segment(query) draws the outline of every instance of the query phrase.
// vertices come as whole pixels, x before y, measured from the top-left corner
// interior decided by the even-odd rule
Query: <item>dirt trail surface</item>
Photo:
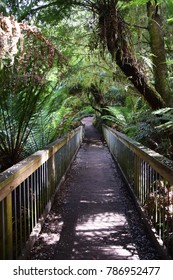
[[[101,136],[97,130],[92,126],[92,118],[86,118],[82,120],[85,125],[85,138],[65,182],[57,194],[52,208],[46,220],[37,242],[35,244],[30,254],[29,259],[74,260],[84,259],[86,260],[90,259],[121,260],[154,259],[160,259],[147,234],[131,198],[123,181],[121,175],[106,146],[101,140]]]

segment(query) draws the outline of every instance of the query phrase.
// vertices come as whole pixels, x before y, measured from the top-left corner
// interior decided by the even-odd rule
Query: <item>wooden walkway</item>
[[[37,241],[30,254],[29,259],[50,259],[54,260],[59,259],[65,260],[72,259],[77,260],[81,259],[86,260],[90,259],[125,260],[148,259],[160,259],[159,255],[153,245],[147,233],[130,196],[127,188],[122,178],[119,170],[113,160],[105,144],[101,141],[101,137],[99,133],[92,125],[92,118],[84,118],[85,128],[85,138],[66,180],[61,189],[55,197],[55,201]]]

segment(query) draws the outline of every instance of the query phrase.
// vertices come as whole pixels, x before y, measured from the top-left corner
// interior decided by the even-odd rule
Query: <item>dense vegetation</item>
[[[173,155],[173,37],[172,29],[173,25],[173,4],[172,0],[159,1],[133,0],[120,1],[116,0],[49,0],[45,1],[31,0],[24,1],[12,0],[2,0],[0,4],[1,15],[0,20],[0,81],[1,85],[0,98],[0,166],[2,170],[15,163],[32,152],[45,146],[56,137],[60,136],[78,125],[81,118],[86,115],[95,114],[97,126],[103,121],[172,159]]]

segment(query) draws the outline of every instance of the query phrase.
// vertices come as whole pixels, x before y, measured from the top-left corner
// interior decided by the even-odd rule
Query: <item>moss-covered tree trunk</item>
[[[107,103],[101,90],[101,89],[94,84],[90,84],[92,85],[88,88],[88,98],[90,102],[90,104],[94,110],[100,114],[101,116],[106,114],[106,110],[105,109],[108,104]]]
[[[148,1],[147,6],[147,13],[149,21],[148,25],[148,29],[150,37],[150,45],[152,54],[153,66],[154,77],[155,87],[157,91],[161,96],[167,105],[169,106],[171,101],[170,98],[170,93],[168,81],[168,72],[166,62],[165,48],[164,41],[163,27],[162,18],[160,12],[160,7],[157,2],[159,1],[154,1],[154,3],[150,1]]]
[[[116,53],[116,62],[123,72],[129,79],[138,91],[142,97],[146,100],[149,105],[153,110],[157,109],[162,108],[165,106],[165,102],[155,89],[154,87],[150,86],[145,77],[145,75],[142,75],[136,65],[135,67],[135,62],[131,56],[128,56],[128,62],[123,60],[122,57],[121,52],[119,49]]]
[[[155,88],[150,85],[145,75],[145,72],[143,71],[141,63],[138,62],[136,58],[133,50],[133,46],[131,42],[130,31],[127,26],[124,22],[120,15],[120,13],[116,6],[116,1],[100,1],[97,8],[98,10],[99,22],[98,20],[99,28],[99,35],[101,43],[107,48],[111,55],[113,60],[115,60],[117,64],[133,84],[138,91],[148,103],[152,109],[158,109],[166,106],[165,101]]]

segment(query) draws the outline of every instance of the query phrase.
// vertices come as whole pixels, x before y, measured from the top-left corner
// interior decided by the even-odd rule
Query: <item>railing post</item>
[[[49,199],[50,199],[54,191],[56,186],[55,173],[55,158],[54,154],[49,158],[48,165],[48,195]]]
[[[4,235],[4,225],[5,227],[4,222],[4,203],[2,202],[0,202],[0,260],[6,259],[5,258],[5,250],[4,246],[5,248]]]
[[[137,197],[138,197],[139,182],[139,169],[138,158],[135,154],[134,165],[134,191]]]
[[[5,226],[5,241],[6,255],[6,259],[12,259],[13,253],[13,237],[12,220],[12,193],[11,193],[6,197],[5,202],[4,208],[5,220],[4,218]]]

